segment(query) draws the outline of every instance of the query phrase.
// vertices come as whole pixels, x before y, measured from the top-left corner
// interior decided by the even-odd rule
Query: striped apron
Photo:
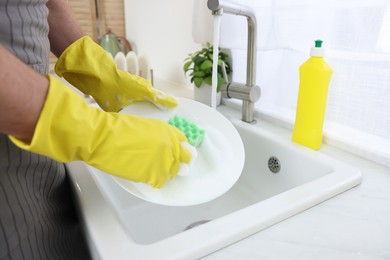
[[[69,181],[63,164],[46,157],[35,154],[19,149],[4,135],[0,135],[0,259],[91,259],[79,223]],[[46,6],[46,0],[0,0],[0,43],[21,60],[42,74],[48,74],[48,68],[50,49],[48,34],[49,27],[47,22],[48,10]]]

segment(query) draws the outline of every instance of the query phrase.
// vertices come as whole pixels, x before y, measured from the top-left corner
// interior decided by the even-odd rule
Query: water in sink
[[[222,196],[210,202],[194,206],[180,207],[161,206],[138,199],[123,189],[108,175],[97,172],[93,174],[96,182],[118,216],[123,227],[128,232],[135,243],[145,245],[154,243],[198,226],[205,223],[209,225],[215,220],[244,208],[265,200],[274,196],[319,179],[334,172],[335,168],[331,161],[324,160],[319,154],[294,145],[279,142],[277,137],[266,132],[262,133],[259,129],[249,125],[241,126],[239,123],[236,127],[242,138],[246,153],[245,167],[239,180],[229,191]],[[287,198],[291,198],[292,203],[299,195],[312,192],[304,188],[297,193],[291,193]]]

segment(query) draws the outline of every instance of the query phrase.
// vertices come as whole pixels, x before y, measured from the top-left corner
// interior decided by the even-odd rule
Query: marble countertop
[[[238,242],[202,258],[207,260],[232,259],[276,259],[280,260],[287,259],[311,260],[328,259],[356,260],[363,259],[375,260],[384,259],[390,259],[390,168],[373,162],[325,144],[319,152],[329,155],[347,163],[359,169],[363,175],[363,180],[360,185],[320,204]],[[170,89],[166,87],[161,89],[179,96],[191,98],[191,92],[181,88],[179,93],[173,85]],[[281,138],[290,138],[289,136],[281,135]]]

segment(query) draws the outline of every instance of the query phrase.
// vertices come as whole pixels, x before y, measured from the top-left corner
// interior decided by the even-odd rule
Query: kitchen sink
[[[245,165],[239,180],[229,191],[216,199],[199,205],[178,207],[157,205],[135,197],[119,186],[111,176],[97,171],[81,162],[75,162],[67,164],[79,201],[80,209],[88,239],[94,258],[103,259],[196,259],[217,250],[264,229],[343,192],[359,184],[362,178],[360,171],[336,159],[296,144],[275,132],[263,128],[261,121],[255,125],[248,124],[236,119],[230,119],[242,138],[245,150]]]

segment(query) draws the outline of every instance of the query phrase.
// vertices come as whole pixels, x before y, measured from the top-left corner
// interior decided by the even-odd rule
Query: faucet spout
[[[247,54],[247,64],[246,83],[245,85],[233,82],[228,82],[223,85],[221,91],[223,98],[236,98],[243,101],[242,110],[242,120],[251,124],[254,120],[254,103],[260,98],[260,89],[256,84],[256,74],[257,36],[257,25],[255,13],[250,8],[225,1],[217,0],[208,0],[207,4],[213,15],[221,15],[226,13],[243,16],[247,17],[248,27]]]
[[[223,14],[220,12],[227,13],[228,13],[236,15],[240,15],[250,17],[248,16],[253,16],[253,17],[255,21],[255,17],[251,9],[250,9],[245,6],[240,5],[232,3],[226,1],[216,0],[209,0],[207,4],[209,9],[216,14]]]

